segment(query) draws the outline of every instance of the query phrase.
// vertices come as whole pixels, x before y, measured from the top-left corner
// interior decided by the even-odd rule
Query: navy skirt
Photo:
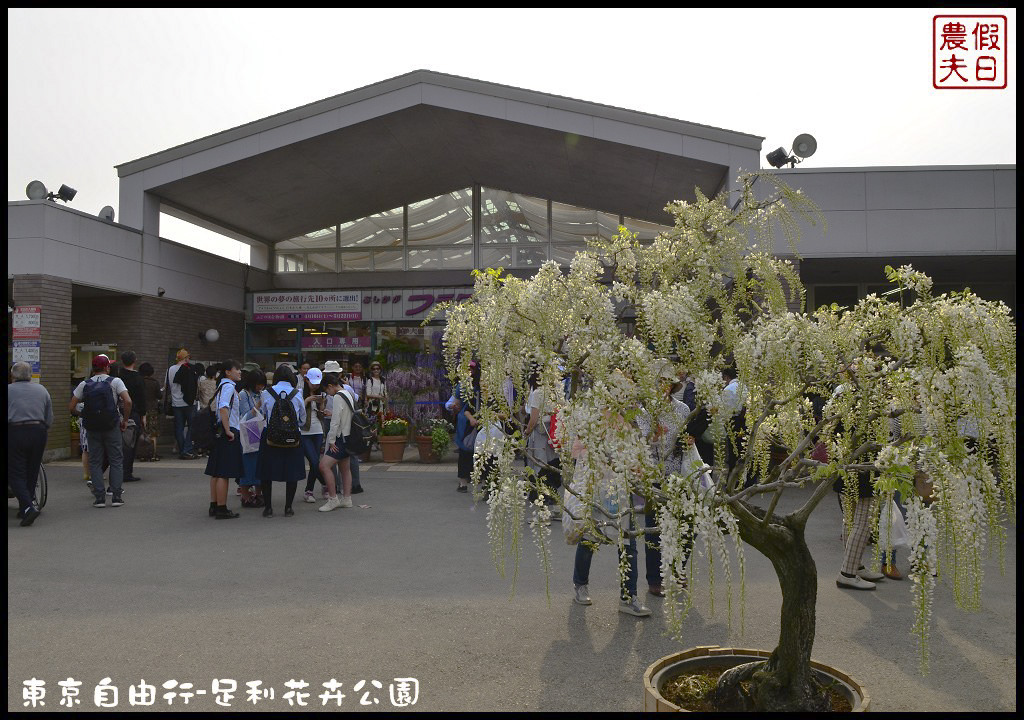
[[[229,442],[226,435],[216,439],[210,453],[204,474],[212,477],[235,478],[241,478],[244,474],[241,445],[239,431],[235,428],[230,428],[235,440]]]
[[[266,441],[266,431],[264,431],[260,444],[259,455],[256,472],[256,476],[261,482],[265,480],[284,482],[296,482],[305,480],[307,475],[304,456],[301,446],[293,448],[281,448],[268,445]]]

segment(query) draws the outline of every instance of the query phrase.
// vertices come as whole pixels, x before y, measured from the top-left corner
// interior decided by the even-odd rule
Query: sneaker
[[[665,597],[665,593],[664,589],[662,585],[650,585],[648,591],[649,594],[656,597]]]
[[[875,572],[869,570],[862,565],[856,574],[861,578],[868,581],[875,581],[883,579],[886,576],[881,572]]]
[[[329,499],[330,495],[326,485],[322,487],[321,497],[324,501],[325,500]]]
[[[637,595],[630,599],[621,601],[619,608],[620,612],[638,617],[646,617],[651,615],[651,610],[642,604]]]
[[[117,494],[112,496],[111,505],[113,507],[119,507],[125,504],[121,495]]]
[[[464,493],[468,493],[468,486],[464,485],[459,485],[456,489],[457,492]]]
[[[340,503],[339,507],[344,508],[353,508],[353,502],[351,496],[347,497],[340,497]]]
[[[105,496],[102,496],[94,498],[93,507],[100,508],[105,508],[106,506]]]
[[[141,480],[142,479],[134,476],[129,476],[131,477],[125,477],[123,481],[126,482],[137,482]]]
[[[337,496],[333,497],[328,497],[327,502],[318,509],[319,512],[329,512],[338,508],[341,507],[341,499]]]
[[[312,491],[304,491],[304,502],[312,504],[316,502],[314,495]]]
[[[837,587],[861,590],[873,590],[877,587],[875,583],[866,580],[859,576],[849,577],[842,573],[837,576],[836,583]]]
[[[579,605],[588,606],[592,604],[592,601],[589,594],[587,585],[575,586],[574,602]]]
[[[85,483],[90,492],[94,492],[94,485],[91,479],[92,478],[85,478]]]
[[[219,520],[220,519],[234,519],[239,517],[239,514],[225,507],[223,508],[217,508],[214,517]]]
[[[40,511],[31,506],[26,509],[19,525],[23,527],[31,526],[35,520],[40,515]]]
[[[363,493],[364,489],[360,486],[356,486],[351,489],[351,494],[356,494]]]

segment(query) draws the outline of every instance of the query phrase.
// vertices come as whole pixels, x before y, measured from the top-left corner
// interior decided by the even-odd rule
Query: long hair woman
[[[239,436],[239,400],[235,384],[241,380],[241,364],[233,360],[226,360],[219,368],[216,377],[215,407],[217,408],[216,421],[218,425],[218,432],[209,456],[205,472],[210,478],[210,492],[211,498],[209,514],[217,519],[231,519],[239,517],[238,513],[230,511],[227,507],[228,478],[237,478],[243,475],[241,444]]]
[[[263,518],[273,517],[272,500],[273,482],[284,482],[286,487],[285,508],[284,513],[286,517],[294,515],[292,505],[299,481],[305,477],[304,459],[301,447],[277,447],[267,444],[267,432],[264,431],[260,445],[257,475],[260,481],[264,502]],[[295,374],[288,365],[280,365],[274,373],[272,386],[263,392],[264,414],[270,420],[277,402],[290,402],[300,427],[305,422],[305,408],[301,394],[297,389],[297,380]]]

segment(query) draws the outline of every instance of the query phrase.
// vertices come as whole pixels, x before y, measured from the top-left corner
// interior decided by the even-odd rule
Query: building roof
[[[158,196],[166,212],[266,242],[274,242],[477,183],[657,222],[667,220],[662,209],[668,201],[693,198],[694,186],[711,195],[727,184],[738,167],[757,168],[761,137],[578,100],[424,70],[418,70],[118,165],[122,206],[141,203],[142,192]]]

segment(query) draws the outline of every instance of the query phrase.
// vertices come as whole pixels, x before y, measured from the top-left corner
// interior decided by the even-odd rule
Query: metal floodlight
[[[71,201],[76,195],[78,191],[64,184],[62,184],[57,193],[57,198],[67,203]]]
[[[795,163],[795,159],[791,158],[781,146],[775,150],[767,154],[766,159],[771,166],[778,169],[783,167],[788,163]]]

